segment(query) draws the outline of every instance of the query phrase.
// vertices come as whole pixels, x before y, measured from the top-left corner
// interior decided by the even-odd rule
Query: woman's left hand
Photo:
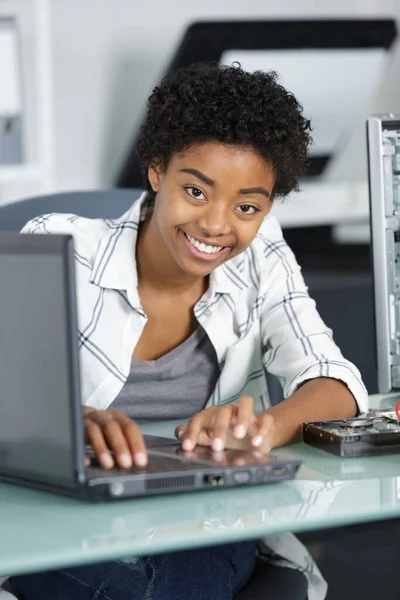
[[[196,445],[211,446],[214,451],[220,451],[226,448],[253,450],[257,449],[262,452],[269,452],[271,448],[271,436],[274,426],[274,417],[266,411],[255,416],[254,411],[254,402],[252,397],[243,395],[238,403],[231,403],[221,406],[213,406],[203,410],[190,419],[187,425],[179,425],[175,431],[176,437],[181,441],[183,450],[190,451],[194,449]]]

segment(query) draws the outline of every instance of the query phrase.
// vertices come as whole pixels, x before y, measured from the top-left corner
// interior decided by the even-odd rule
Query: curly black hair
[[[311,141],[310,132],[310,121],[303,116],[303,109],[295,97],[277,82],[278,77],[275,72],[245,72],[237,62],[230,66],[223,66],[213,63],[202,63],[183,68],[165,78],[153,91],[148,100],[146,120],[141,129],[137,147],[137,153],[148,193],[154,197],[147,175],[149,165],[160,163],[166,168],[172,156],[196,144],[212,141],[250,147],[273,166],[276,176],[274,196],[284,197],[292,191],[299,189],[299,178],[305,173],[307,166],[307,151]]]

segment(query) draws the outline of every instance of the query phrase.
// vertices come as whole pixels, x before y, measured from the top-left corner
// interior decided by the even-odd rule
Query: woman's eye
[[[196,199],[203,199],[204,197],[204,193],[199,188],[191,186],[192,187],[187,187],[185,188],[188,194],[192,197]]]
[[[259,212],[259,209],[251,205],[246,204],[244,205],[239,206],[240,212],[243,214],[254,214],[257,212]]]

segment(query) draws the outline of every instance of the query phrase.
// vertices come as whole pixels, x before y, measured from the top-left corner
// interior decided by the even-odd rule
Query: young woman
[[[82,380],[87,438],[104,468],[142,466],[147,462],[146,448],[137,423],[145,420],[183,419],[176,432],[184,450],[191,451],[197,444],[210,445],[217,451],[229,445],[242,445],[264,451],[297,439],[303,420],[348,418],[367,408],[367,394],[356,368],[344,359],[311,301],[294,257],[284,241],[280,227],[270,212],[274,202],[298,188],[299,179],[306,169],[310,124],[295,97],[278,84],[275,75],[261,72],[250,74],[235,66],[197,65],[180,71],[162,81],[149,98],[147,116],[137,148],[145,180],[145,192],[126,214],[114,221],[56,214],[34,218],[23,231],[29,233],[71,233],[75,238]],[[114,600],[163,599],[229,600],[246,584],[254,567],[255,543],[249,542],[14,578],[11,583],[23,600],[51,600],[95,598]],[[271,408],[265,378],[266,370],[277,376],[283,385],[285,400]],[[282,538],[278,554],[289,559],[294,556],[290,539]],[[324,593],[310,590],[309,597],[322,598]]]

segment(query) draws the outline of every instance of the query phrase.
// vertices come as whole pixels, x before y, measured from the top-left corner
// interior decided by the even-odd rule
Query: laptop
[[[378,392],[384,394],[400,390],[400,116],[390,115],[370,116],[367,123],[368,160],[370,199],[370,214],[373,268],[375,311],[375,324],[378,378]]]
[[[85,456],[90,450],[85,446],[83,416],[81,403],[77,313],[74,264],[74,245],[72,236],[54,235],[23,235],[11,232],[0,233],[0,374],[1,407],[0,418],[0,480],[56,492],[94,501],[103,501],[141,496],[269,483],[294,478],[301,460],[281,459],[272,455],[254,456],[251,452],[227,450],[217,455],[209,448],[198,447],[190,454],[183,452],[177,440],[155,436],[145,436],[149,458],[147,468],[105,470],[95,465],[85,468]]]

